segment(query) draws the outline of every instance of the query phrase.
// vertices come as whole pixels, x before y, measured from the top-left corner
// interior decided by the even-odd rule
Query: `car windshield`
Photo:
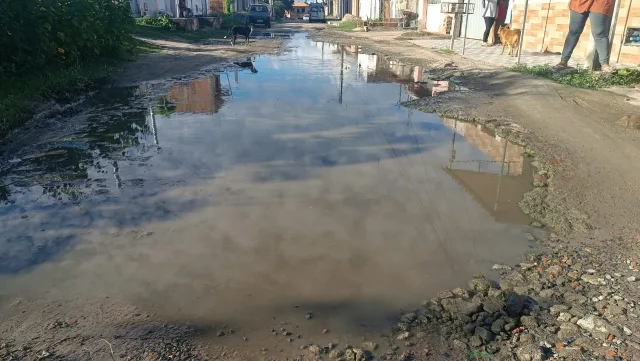
[[[268,12],[268,8],[265,6],[252,6],[250,11],[257,12]]]

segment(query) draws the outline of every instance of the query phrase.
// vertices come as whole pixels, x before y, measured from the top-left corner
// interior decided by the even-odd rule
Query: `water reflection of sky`
[[[4,203],[0,207],[0,226],[6,236],[0,243],[0,272],[16,272],[46,261],[81,240],[85,229],[107,227],[131,228],[176,217],[215,204],[216,198],[176,196],[170,191],[200,184],[242,167],[253,166],[249,181],[258,184],[280,181],[295,181],[313,178],[316,169],[378,163],[395,159],[401,173],[423,168],[425,174],[410,184],[394,185],[415,191],[430,184],[431,190],[453,198],[462,191],[441,169],[449,163],[453,131],[437,116],[403,108],[397,102],[409,99],[403,84],[366,81],[368,72],[375,72],[378,65],[369,63],[362,69],[357,52],[346,52],[334,45],[311,42],[302,35],[291,40],[292,50],[278,56],[257,57],[254,61],[257,74],[243,69],[236,74],[211,75],[192,82],[177,83],[170,87],[167,99],[180,103],[175,112],[158,112],[157,108],[126,104],[135,98],[133,90],[123,90],[114,107],[112,98],[104,97],[97,106],[69,120],[78,124],[69,130],[14,152],[1,167]],[[457,139],[456,159],[495,160],[464,139]],[[417,194],[430,202],[444,201],[431,195]],[[377,56],[376,60],[389,72],[385,59]]]

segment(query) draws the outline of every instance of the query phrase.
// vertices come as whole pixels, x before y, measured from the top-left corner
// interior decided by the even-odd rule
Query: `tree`
[[[274,0],[272,9],[275,16],[275,17],[279,19],[284,18],[285,10],[286,10],[284,4],[282,0]]]
[[[280,2],[282,3],[284,10],[291,10],[293,7],[294,0],[281,0]],[[275,4],[274,5],[275,7]]]

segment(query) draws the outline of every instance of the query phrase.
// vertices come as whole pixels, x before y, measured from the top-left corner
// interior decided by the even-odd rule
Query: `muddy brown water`
[[[474,273],[488,273],[494,263],[514,263],[530,247],[526,235],[529,220],[517,209],[517,202],[532,183],[530,165],[521,148],[485,131],[482,127],[404,108],[399,103],[420,96],[446,96],[429,91],[435,84],[420,69],[361,52],[356,48],[313,42],[299,34],[290,39],[291,50],[281,55],[254,58],[251,65],[222,73],[202,73],[188,79],[144,84],[137,88],[113,89],[96,94],[82,110],[32,127],[2,144],[0,193],[0,299],[5,303],[19,297],[57,300],[99,299],[108,296],[121,298],[152,314],[154,319],[174,323],[192,322],[216,330],[234,328],[235,335],[210,338],[212,343],[274,349],[318,342],[358,343],[361,337],[375,339],[387,331],[401,311],[410,311],[441,289],[463,286]],[[293,336],[271,336],[271,330],[286,327]],[[314,319],[306,320],[305,313],[313,311]]]

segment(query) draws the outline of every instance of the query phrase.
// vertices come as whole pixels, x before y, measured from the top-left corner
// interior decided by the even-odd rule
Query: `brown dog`
[[[498,33],[500,37],[502,44],[502,50],[501,55],[504,54],[505,46],[509,45],[510,50],[508,56],[516,56],[518,55],[519,42],[520,44],[521,30],[519,29],[510,29],[510,25],[504,25],[499,28]],[[514,47],[516,50],[515,55],[513,53]]]

